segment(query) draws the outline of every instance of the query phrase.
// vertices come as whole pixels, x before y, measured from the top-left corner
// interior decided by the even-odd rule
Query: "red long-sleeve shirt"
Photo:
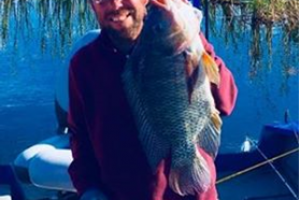
[[[212,200],[216,199],[214,162],[212,158],[206,154],[203,150],[199,149],[201,153],[207,161],[211,171],[212,177],[212,186],[210,190],[204,194],[200,194],[195,197],[189,196],[181,197],[172,192],[168,186],[167,181],[169,166],[170,162],[166,159],[161,162],[154,173],[151,171],[139,140],[137,130],[124,92],[121,78],[121,74],[126,61],[126,56],[115,49],[106,34],[102,31],[100,35],[96,40],[79,50],[72,59],[69,74],[69,87],[70,105],[68,118],[69,128],[71,135],[71,147],[74,159],[70,166],[69,171],[74,186],[80,194],[90,187],[97,187],[101,190],[112,200]],[[222,114],[226,115],[230,114],[234,106],[237,92],[233,77],[224,64],[222,60],[215,56],[212,46],[207,42],[205,38],[201,35],[206,51],[215,59],[220,69],[221,81],[219,87],[212,86],[212,90],[216,105]]]

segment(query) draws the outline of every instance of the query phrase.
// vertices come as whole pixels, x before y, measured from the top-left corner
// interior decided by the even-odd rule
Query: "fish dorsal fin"
[[[214,110],[211,115],[211,119],[215,127],[219,132],[221,131],[222,121],[221,116],[220,118],[219,111],[215,109]]]
[[[216,84],[218,86],[219,86],[220,80],[219,69],[216,63],[211,57],[208,53],[204,52],[203,53],[201,57],[201,63],[208,78],[210,82]]]

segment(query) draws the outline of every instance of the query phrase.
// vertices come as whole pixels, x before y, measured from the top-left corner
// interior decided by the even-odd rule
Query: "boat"
[[[216,159],[216,165],[218,177],[217,186],[220,199],[225,200],[245,200],[272,199],[281,200],[298,199],[299,187],[299,122],[286,122],[267,124],[262,128],[261,135],[258,141],[248,137],[243,144],[241,151],[234,153],[220,153]],[[61,72],[60,78],[57,84],[55,101],[56,115],[59,126],[57,130],[58,134],[30,147],[26,149],[18,155],[13,164],[5,166],[0,166],[0,189],[0,199],[4,198],[16,200],[22,200],[27,198],[22,189],[21,184],[33,185],[38,188],[57,191],[56,198],[65,200],[76,199],[76,190],[73,186],[67,170],[72,160],[71,151],[69,145],[69,136],[67,128],[68,88],[68,60]],[[100,30],[94,30],[89,32],[75,44],[70,57],[79,49],[83,46],[89,43],[98,37]]]
[[[218,177],[217,182],[217,188],[220,198],[220,199],[231,200],[286,200],[299,199],[299,122],[284,122],[282,123],[274,123],[265,125],[262,129],[259,141],[258,142],[248,138],[245,141],[246,146],[250,146],[247,150],[236,153],[229,153],[219,154],[216,159],[216,164]]]

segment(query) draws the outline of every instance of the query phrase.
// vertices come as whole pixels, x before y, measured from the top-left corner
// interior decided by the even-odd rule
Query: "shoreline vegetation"
[[[273,40],[274,32],[279,31],[283,32],[281,41],[284,52],[284,59],[282,61],[283,70],[287,72],[286,75],[291,75],[290,66],[288,66],[288,61],[291,55],[290,54],[292,46],[291,43],[299,44],[299,0],[210,0],[209,4],[210,8],[209,10],[210,14],[210,29],[213,34],[217,34],[217,32],[224,32],[217,35],[223,35],[226,42],[230,40],[233,44],[238,45],[236,41],[245,31],[250,30],[251,34],[251,43],[249,49],[249,53],[251,57],[251,67],[249,75],[254,77],[262,66],[262,55],[263,53],[262,40],[265,40],[267,44],[267,51],[268,55],[272,55],[273,49]],[[222,28],[218,31],[216,29],[216,22],[222,18]],[[268,64],[268,68],[271,68],[272,64],[271,56],[269,56]]]
[[[39,37],[35,38],[38,42],[41,53],[50,52],[53,56],[64,57],[71,47],[75,37],[83,34],[87,30],[97,28],[97,24],[86,0],[0,0],[0,50],[10,47],[17,49],[21,42],[28,41],[33,38],[33,33]],[[282,43],[286,56],[289,56],[291,43],[299,43],[299,0],[208,0],[209,4],[209,33],[224,38],[225,43],[230,41],[235,45],[237,45],[239,37],[246,32],[251,32],[249,52],[252,61],[251,65],[254,71],[261,67],[262,52],[261,41],[265,39],[268,46],[268,55],[272,55],[272,40],[274,30],[278,29],[283,32]],[[222,25],[221,29],[217,31],[216,24],[222,21]],[[268,66],[271,67],[272,63],[270,60]]]

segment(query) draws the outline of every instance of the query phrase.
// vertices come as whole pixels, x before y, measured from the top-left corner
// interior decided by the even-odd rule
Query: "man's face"
[[[91,0],[91,3],[96,15],[101,28],[107,30],[109,33],[122,38],[135,40],[140,33],[143,23],[143,19],[145,15],[146,11],[146,7],[145,6],[148,2],[148,0],[100,0],[100,4],[95,1]]]

